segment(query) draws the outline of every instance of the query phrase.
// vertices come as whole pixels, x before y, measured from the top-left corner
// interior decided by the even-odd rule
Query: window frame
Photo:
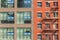
[[[42,34],[37,34],[37,40],[42,40]]]
[[[37,6],[39,7],[42,7],[42,2],[37,2]]]
[[[38,18],[42,18],[42,12],[37,12],[37,16]]]
[[[44,2],[46,3],[46,7],[50,7],[50,2]]]

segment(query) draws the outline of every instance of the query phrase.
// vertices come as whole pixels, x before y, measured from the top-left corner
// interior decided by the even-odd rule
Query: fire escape
[[[50,39],[46,39],[46,37],[43,38],[43,40],[53,40],[52,34],[53,36],[54,33],[58,33],[58,28],[56,29],[51,28],[51,25],[50,28],[48,28],[44,27],[42,33],[43,34],[45,35],[46,32],[47,34],[50,33],[51,35],[50,34]],[[43,18],[42,23],[46,24],[44,23],[49,22],[49,24],[53,25],[55,22],[58,22],[58,18],[45,18],[47,17]],[[56,11],[58,11],[59,8],[57,7],[51,7],[50,12],[51,14]],[[52,25],[52,27],[53,27],[53,26]]]

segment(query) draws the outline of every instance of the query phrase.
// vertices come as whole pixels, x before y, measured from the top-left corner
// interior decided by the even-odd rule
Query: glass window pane
[[[19,24],[19,18],[20,20],[19,14],[18,12],[17,15],[17,24]]]
[[[37,17],[42,18],[42,13],[40,12],[38,12]]]
[[[14,0],[0,0],[1,2],[1,6],[0,4],[1,8],[13,8],[14,6]]]
[[[58,6],[58,2],[53,2],[53,5],[57,7]]]
[[[0,17],[1,15],[0,20],[0,24],[4,23],[2,24],[6,23],[4,24],[9,23],[14,23],[14,13],[12,12],[0,12]]]
[[[0,33],[1,35],[0,35],[0,40],[13,40],[14,39],[13,37],[14,37],[14,34],[11,36],[11,31],[10,31],[11,30],[11,28],[0,28]],[[7,29],[9,30],[9,32],[7,31]],[[12,28],[13,29],[13,28]],[[9,33],[10,32],[10,33]]]
[[[31,40],[31,36],[30,32],[31,34],[31,29],[29,28],[18,28],[17,31],[17,40],[21,39],[22,40]],[[19,34],[19,35],[18,36],[18,34]],[[30,34],[30,35],[29,36],[29,34]]]
[[[46,24],[45,23],[46,27],[45,29],[49,29],[50,28],[50,24]]]
[[[31,6],[31,0],[18,0],[17,3],[17,7],[20,8],[30,8]]]
[[[42,29],[42,23],[38,23],[37,26],[39,29]]]
[[[31,23],[31,12],[19,12],[17,13],[18,17],[17,15],[17,24],[20,24]],[[20,15],[18,15],[18,14],[19,14]],[[19,18],[19,19],[18,20],[18,18]]]
[[[58,17],[58,12],[54,12],[53,15],[54,13],[54,17]]]
[[[37,37],[38,40],[42,40],[42,34],[38,34]]]
[[[46,7],[50,7],[50,2],[46,2]]]
[[[42,2],[37,2],[37,6],[39,7],[42,7]]]
[[[46,12],[46,18],[49,18],[50,17],[50,13],[48,12]]]
[[[21,13],[20,14],[21,19],[20,17],[20,23],[23,24],[24,24],[24,16],[23,12]]]

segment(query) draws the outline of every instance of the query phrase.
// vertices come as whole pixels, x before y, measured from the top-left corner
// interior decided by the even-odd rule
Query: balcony
[[[58,11],[59,7],[58,9],[58,6],[55,7],[54,5],[53,8],[52,6],[50,10],[51,12]]]
[[[58,28],[54,29],[50,28],[45,28],[47,27],[43,28],[43,31],[42,32],[48,33],[53,32],[53,33],[58,31]]]
[[[44,0],[47,1],[52,1],[57,2],[59,0]]]
[[[51,17],[53,18],[48,17],[50,18],[45,17],[44,20],[58,20],[58,17],[53,17],[55,18]]]
[[[47,17],[43,18],[42,22],[44,23],[45,22],[54,22],[58,21],[58,18],[45,18]]]

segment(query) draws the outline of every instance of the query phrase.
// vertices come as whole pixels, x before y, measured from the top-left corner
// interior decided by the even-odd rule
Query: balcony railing
[[[51,12],[58,11],[59,7],[58,9],[58,6],[54,7],[56,6],[52,7],[51,8],[50,10]]]
[[[42,19],[45,20],[58,20],[58,17],[53,17],[55,18],[51,17],[48,17],[50,18],[45,17],[45,18]]]
[[[56,28],[57,29],[48,28],[44,27],[46,28],[43,28],[42,34],[43,32],[48,33],[53,33],[58,31],[60,29]]]
[[[44,0],[47,1],[52,1],[57,2],[59,0]]]

